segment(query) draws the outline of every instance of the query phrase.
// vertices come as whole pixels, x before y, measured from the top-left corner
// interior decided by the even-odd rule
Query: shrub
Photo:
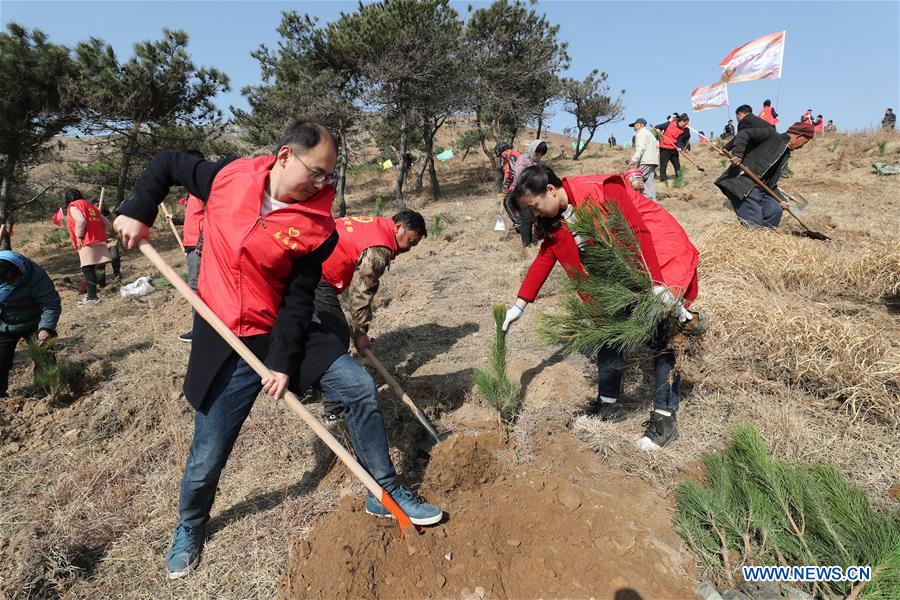
[[[882,140],[877,143],[877,148],[878,156],[884,156],[886,152],[887,140]]]
[[[373,215],[380,217],[384,215],[384,198],[379,196],[380,197],[376,197],[375,201]]]
[[[432,230],[431,234],[435,237],[440,237],[444,229],[442,221],[442,214],[436,214],[433,218]]]
[[[51,247],[60,245],[65,239],[66,230],[60,227],[52,230],[44,235],[42,241],[42,245]]]

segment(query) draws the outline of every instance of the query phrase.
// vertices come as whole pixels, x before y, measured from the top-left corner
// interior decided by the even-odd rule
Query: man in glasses
[[[156,218],[158,206],[172,185],[181,185],[205,203],[202,258],[198,294],[227,326],[264,362],[273,374],[263,379],[200,317],[195,315],[191,353],[183,386],[185,397],[196,411],[193,439],[181,484],[178,522],[165,564],[170,580],[187,575],[198,563],[220,475],[260,389],[279,399],[289,386],[299,393],[313,386],[320,387],[327,399],[344,406],[345,420],[359,461],[402,507],[414,523],[425,525],[440,522],[442,511],[421,501],[399,482],[390,455],[373,379],[347,354],[339,339],[314,317],[314,293],[322,273],[322,264],[335,248],[338,238],[330,208],[335,194],[329,178],[336,164],[336,144],[322,123],[301,118],[288,127],[273,155],[211,162],[186,153],[167,151],[155,156],[135,184],[133,195],[119,208],[115,228],[127,248],[136,248],[140,240],[149,238],[149,226]]]

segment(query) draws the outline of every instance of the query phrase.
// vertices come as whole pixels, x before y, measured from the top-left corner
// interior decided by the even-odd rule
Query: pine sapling
[[[492,341],[489,368],[477,371],[474,376],[474,381],[485,402],[493,408],[499,411],[501,418],[508,421],[515,416],[519,409],[520,391],[520,384],[511,380],[507,374],[507,356],[506,333],[502,328],[507,309],[506,305],[494,305],[493,312],[496,328],[495,335]]]
[[[26,352],[34,363],[34,382],[46,395],[56,396],[69,385],[74,372],[70,363],[57,358],[54,349],[58,338],[51,338],[43,344],[39,343],[35,336],[28,340]]]
[[[670,315],[671,311],[653,291],[653,284],[634,234],[617,205],[611,203],[604,209],[593,203],[587,203],[576,210],[574,219],[569,225],[571,232],[588,242],[582,252],[582,263],[587,275],[568,280],[565,285],[564,313],[554,315],[543,315],[539,333],[546,342],[562,344],[568,353],[595,353],[602,347],[612,348],[627,354],[635,351],[648,342],[660,323]]]

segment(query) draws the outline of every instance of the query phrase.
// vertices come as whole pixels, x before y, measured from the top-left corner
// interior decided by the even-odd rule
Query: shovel
[[[803,222],[790,206],[784,207],[804,229],[804,235],[813,239],[827,241],[832,239],[826,235],[811,229]],[[742,163],[737,166],[758,186],[767,194],[773,198],[779,198],[781,197],[777,194]],[[724,157],[731,159],[733,156],[729,151],[723,148],[715,148]]]
[[[681,157],[684,158],[702,173],[705,173],[705,169],[698,164],[690,157],[688,152],[682,150],[680,153]]]
[[[180,235],[179,234],[176,227],[171,218],[172,216],[164,203],[159,204],[161,205],[163,211],[177,241],[183,253],[185,252],[185,248]]]
[[[413,525],[408,516],[396,502],[355,459],[350,453],[301,403],[294,393],[286,391],[284,399],[290,409],[300,417],[337,456],[349,469],[398,521],[401,529],[401,539],[411,528],[418,533],[418,527]],[[138,245],[141,251],[193,307],[239,355],[243,359],[262,377],[271,377],[271,372],[264,364],[221,320],[212,310],[187,284],[158,253],[152,245],[145,240],[141,240]]]
[[[413,413],[426,430],[434,443],[428,443],[424,450],[427,450],[442,441],[442,439],[433,428],[424,414],[402,388],[395,378],[391,375],[371,350],[367,348],[363,351],[366,358],[388,383],[400,399]]]

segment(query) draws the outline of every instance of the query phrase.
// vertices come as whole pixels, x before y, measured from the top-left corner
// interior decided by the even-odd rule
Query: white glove
[[[690,312],[684,306],[681,301],[676,298],[666,286],[661,285],[657,285],[652,288],[653,293],[659,297],[665,305],[673,310],[680,323],[685,323],[693,318]]]
[[[514,304],[507,310],[505,319],[501,329],[505,332],[508,331],[509,326],[515,321],[522,316],[524,310],[516,305]]]

